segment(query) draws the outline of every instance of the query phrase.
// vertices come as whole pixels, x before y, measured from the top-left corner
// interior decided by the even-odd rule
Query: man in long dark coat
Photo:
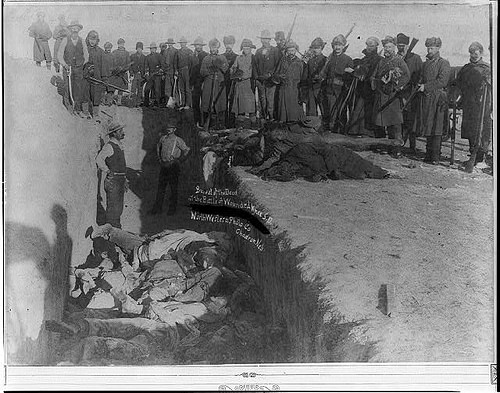
[[[333,51],[320,74],[322,81],[322,93],[324,114],[322,116],[323,128],[325,132],[332,130],[336,132],[335,124],[332,124],[335,120],[337,113],[340,108],[340,98],[345,82],[346,75],[353,71],[353,59],[344,53],[347,42],[346,38],[342,35],[338,35],[333,39],[331,44]]]
[[[193,64],[193,51],[187,47],[187,40],[185,37],[181,37],[179,41],[180,47],[175,53],[174,66],[174,71],[178,78],[178,85],[181,98],[181,109],[190,109],[192,105],[192,99],[191,88],[192,84],[190,81],[191,68]]]
[[[91,30],[86,37],[86,43],[89,55],[89,60],[84,67],[84,77],[92,77],[99,80],[102,80],[102,74],[103,64],[102,59],[104,50],[98,46],[99,42],[99,35],[95,30]],[[87,79],[86,87],[88,94],[87,100],[92,106],[92,115],[95,120],[100,122],[99,113],[100,115],[100,106],[103,95],[106,89],[103,85]]]
[[[412,52],[408,52],[409,37],[402,33],[399,33],[396,38],[397,42],[398,54],[407,64],[410,74],[410,82],[405,87],[401,93],[401,96],[404,102],[410,98],[411,93],[416,87],[420,80],[423,63],[419,55]],[[418,100],[412,100],[403,112],[403,120],[404,120],[402,128],[403,140],[406,144],[406,140],[409,139],[410,149],[411,153],[416,154],[416,137],[421,135],[416,135],[416,117]]]
[[[125,43],[124,39],[120,38],[117,43],[118,47],[113,52],[114,65],[113,76],[111,80],[114,85],[124,89],[128,89],[128,72],[131,64],[129,52],[124,47]],[[119,91],[115,97],[117,100],[117,104],[121,106],[123,92]]]
[[[201,108],[201,98],[202,92],[203,78],[200,74],[200,70],[203,60],[208,54],[208,52],[204,51],[202,47],[206,45],[201,37],[197,37],[193,43],[194,48],[193,63],[191,67],[191,71],[190,80],[193,86],[192,95],[193,115],[195,124],[201,125],[202,121]]]
[[[451,70],[449,62],[440,56],[440,49],[443,41],[438,37],[433,37],[426,39],[425,44],[428,53],[426,61],[423,66],[421,83],[419,85],[420,98],[419,111],[417,119],[417,125],[427,140],[426,147],[426,153],[424,161],[435,165],[439,164],[441,149],[441,144],[442,136],[449,126],[448,109],[448,100],[446,90]]]
[[[110,42],[106,42],[103,47],[104,47],[104,52],[102,56],[102,72],[101,77],[104,82],[111,83],[110,79],[111,79],[113,69],[114,65],[114,60],[113,56],[112,51],[113,44]],[[113,97],[114,89],[108,87],[106,89],[106,93],[104,97],[103,104],[108,106],[113,104]]]
[[[33,54],[33,58],[37,66],[41,66],[41,62],[45,60],[47,69],[51,69],[52,56],[50,50],[48,43],[48,40],[52,37],[52,33],[48,24],[44,21],[45,15],[43,12],[37,12],[37,20],[28,28],[29,36],[34,38]]]
[[[67,28],[68,24],[67,23],[64,15],[61,15],[58,17],[59,23],[54,29],[52,38],[53,37],[55,41],[54,46],[53,57],[53,61],[56,72],[59,73],[60,71],[60,65],[57,56],[58,51],[61,43],[63,39],[69,35],[69,32]]]
[[[233,51],[233,47],[235,43],[235,38],[232,34],[228,36],[224,36],[223,43],[225,47],[225,51],[223,54],[226,58],[228,62],[228,70],[225,75],[226,97],[228,103],[234,98],[229,96],[231,93],[231,86],[232,82],[230,77],[230,73],[229,71],[233,65],[238,55]],[[229,112],[229,106],[226,112],[226,118],[225,120],[226,128],[234,127],[235,121],[235,117],[231,110]]]
[[[146,57],[143,52],[143,48],[144,46],[142,42],[136,42],[136,53],[131,54],[130,57],[131,64],[130,69],[132,81],[131,91],[131,95],[137,98],[137,104],[141,104],[143,100],[143,87],[145,71],[145,63]]]
[[[401,154],[401,149],[403,144],[402,131],[403,116],[401,103],[399,99],[395,99],[392,103],[382,110],[382,106],[390,100],[403,89],[410,79],[409,71],[407,66],[403,59],[396,55],[396,41],[393,37],[387,36],[382,42],[384,49],[384,58],[379,61],[372,77],[372,89],[376,91],[376,98],[374,106],[375,116],[375,125],[386,128],[389,139],[394,139],[396,145],[390,150],[394,157],[398,158]]]
[[[299,103],[298,84],[301,78],[303,70],[303,62],[296,56],[297,46],[291,39],[285,46],[286,50],[285,55],[282,59],[277,72],[279,79],[279,94],[277,112],[277,121],[285,123],[302,121],[304,118],[304,113]]]
[[[223,124],[225,117],[225,113],[227,106],[226,100],[224,76],[228,69],[228,62],[224,55],[219,54],[220,42],[215,38],[209,41],[210,53],[203,60],[200,71],[200,74],[204,79],[202,90],[202,97],[201,108],[202,112],[208,116],[210,112],[215,111],[217,120],[217,128]]]
[[[307,116],[318,116],[318,106],[322,113],[320,92],[321,86],[321,82],[320,73],[325,65],[327,59],[322,52],[323,49],[326,44],[319,36],[312,41],[309,49],[311,52],[311,56],[303,68],[303,72],[300,85],[301,85],[301,90],[300,92],[302,100],[306,103],[306,112]]]
[[[147,80],[145,88],[144,106],[149,106],[151,92],[154,92],[153,106],[158,106],[161,98],[161,80],[163,72],[162,68],[162,60],[161,56],[157,51],[157,46],[154,42],[150,44],[150,54],[146,55],[145,68],[145,75]]]
[[[492,129],[491,108],[491,69],[489,64],[483,61],[482,55],[484,50],[482,45],[478,42],[474,42],[469,46],[470,62],[463,67],[458,73],[456,83],[462,94],[462,102],[463,114],[461,128],[461,137],[469,140],[469,148],[471,153],[478,147],[475,163],[482,162],[490,144]],[[481,113],[481,94],[485,84],[489,86],[489,91],[487,95],[482,134],[480,140],[478,137]]]
[[[164,92],[166,103],[168,104],[169,99],[174,93],[173,89],[174,85],[174,61],[177,50],[174,46],[175,42],[173,38],[168,38],[165,43],[166,47],[163,52],[162,57],[163,63],[162,68],[164,72],[165,81]]]

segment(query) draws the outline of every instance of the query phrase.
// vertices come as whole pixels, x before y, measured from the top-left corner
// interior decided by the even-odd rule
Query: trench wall
[[[51,363],[53,345],[43,326],[44,321],[50,319],[60,319],[69,291],[69,267],[84,262],[89,250],[88,239],[84,238],[85,229],[95,222],[97,185],[95,159],[99,146],[99,130],[89,122],[70,115],[64,108],[55,87],[50,84],[51,72],[43,68],[37,68],[32,61],[14,59],[4,56],[4,165],[5,234],[4,275],[5,351],[7,364],[39,365]]]

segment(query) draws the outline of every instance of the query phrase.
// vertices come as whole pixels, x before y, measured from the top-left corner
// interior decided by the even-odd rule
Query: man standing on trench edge
[[[149,214],[153,215],[161,213],[163,208],[163,204],[166,188],[169,184],[171,188],[171,194],[169,208],[166,215],[172,215],[176,212],[178,197],[178,181],[181,167],[180,164],[185,161],[190,149],[186,144],[183,139],[175,135],[176,125],[170,122],[163,131],[166,134],[162,135],[157,145],[157,156],[161,166],[159,177],[155,204]]]
[[[106,134],[109,136],[109,140],[103,147],[95,159],[98,167],[102,172],[104,180],[104,188],[106,195],[106,205],[105,222],[116,228],[121,228],[120,218],[123,211],[124,203],[124,194],[128,187],[128,183],[126,177],[126,162],[122,142],[125,135],[123,128],[124,126],[113,121],[108,127]]]

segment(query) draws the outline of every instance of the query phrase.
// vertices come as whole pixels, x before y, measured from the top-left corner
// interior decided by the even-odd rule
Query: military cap
[[[125,40],[123,38],[119,38],[117,42],[118,45],[122,45],[125,44]]]
[[[168,38],[166,42],[168,44],[175,44],[175,42],[173,38]]]
[[[179,39],[178,43],[186,43],[188,42],[186,38],[183,36]]]
[[[386,36],[383,40],[382,38],[382,45],[387,45],[385,44],[391,43],[395,45],[396,45],[396,39],[395,41],[394,37],[390,36]]]
[[[207,44],[203,42],[203,38],[199,36],[194,40],[194,41],[192,45],[201,45],[203,46]]]
[[[367,38],[365,44],[368,45],[376,46],[380,45],[380,40],[376,37],[372,36]]]
[[[284,40],[285,40],[285,33],[282,31],[278,31],[276,32],[275,33],[275,41]]]
[[[136,49],[140,49],[138,48],[143,49],[144,47],[144,46],[142,42],[137,42],[136,45]]]
[[[90,30],[87,36],[88,39],[97,39],[97,40],[99,39],[99,35],[98,34],[95,30],[91,30],[91,32]]]
[[[235,42],[235,37],[232,35],[228,35],[230,36],[224,36],[223,38],[223,42],[225,45],[228,44],[233,44],[234,46]]]
[[[107,127],[105,134],[108,135],[109,135],[124,128],[124,125],[121,124],[115,121],[112,121]]]
[[[244,47],[255,48],[257,47],[252,43],[253,42],[249,39],[246,38],[242,40],[240,48],[243,49]]]
[[[442,43],[441,39],[438,37],[431,37],[426,39],[425,44],[426,47],[441,47]]]
[[[113,44],[109,42],[107,42],[104,44],[104,48],[109,48],[107,47],[112,48],[113,46]]]
[[[218,48],[220,47],[220,43],[218,39],[216,38],[214,38],[210,40],[208,46],[209,44],[209,48]]]
[[[298,49],[298,45],[292,40],[290,40],[286,43],[285,48],[286,49],[293,48]]]
[[[83,29],[83,26],[77,21],[79,20],[74,20],[66,27],[69,29],[78,28],[78,32],[79,31]]]
[[[344,35],[340,34],[335,37],[334,37],[332,41],[332,45],[336,43],[340,43],[342,45],[346,45],[347,43],[347,41]]]
[[[257,38],[266,39],[271,39],[273,38],[269,30],[266,29],[262,31],[260,36]]]
[[[482,45],[478,42],[472,42],[469,47],[468,50],[470,52],[477,50],[481,51],[479,52],[482,53],[483,53],[484,49]]]
[[[320,37],[316,37],[312,42],[310,46],[310,48],[324,48],[324,47],[326,43]]]
[[[410,37],[407,36],[403,33],[398,33],[396,37],[396,44],[401,44],[408,45],[410,40]]]

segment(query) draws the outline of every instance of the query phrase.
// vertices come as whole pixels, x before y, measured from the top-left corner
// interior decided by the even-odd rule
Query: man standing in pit
[[[176,124],[168,124],[157,145],[157,156],[161,166],[159,177],[155,204],[149,214],[158,214],[162,212],[164,199],[167,185],[171,186],[171,195],[169,207],[166,215],[173,215],[176,211],[178,199],[178,181],[181,168],[180,164],[185,161],[190,149],[186,144],[183,139],[175,135]]]
[[[201,126],[202,122],[201,107],[201,97],[202,91],[203,79],[200,74],[200,70],[203,60],[208,54],[202,47],[206,45],[201,37],[197,37],[194,41],[193,45],[194,47],[193,63],[191,69],[190,80],[192,84],[193,88],[192,93],[192,101],[194,120],[195,124]]]
[[[49,26],[44,20],[45,16],[44,12],[37,12],[37,21],[33,23],[29,28],[29,36],[34,38],[33,54],[33,58],[37,66],[41,66],[41,62],[45,60],[47,69],[51,69],[52,56],[50,50],[48,43],[48,40],[52,37],[52,33]]]
[[[176,52],[174,62],[174,71],[178,78],[178,86],[180,93],[182,102],[180,103],[181,109],[187,110],[191,108],[192,104],[191,86],[190,77],[191,68],[193,63],[193,51],[187,47],[187,40],[185,37],[181,37],[179,41],[180,47]]]
[[[104,188],[106,195],[106,208],[105,221],[116,228],[121,228],[120,218],[123,211],[124,201],[124,194],[128,189],[128,185],[126,177],[126,162],[122,142],[125,135],[124,130],[124,126],[113,121],[108,127],[106,134],[109,136],[109,140],[103,147],[96,158],[97,167],[102,171],[102,177],[104,180]]]

